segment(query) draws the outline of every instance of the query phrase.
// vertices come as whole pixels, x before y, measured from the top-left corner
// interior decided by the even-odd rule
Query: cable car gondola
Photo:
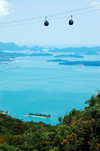
[[[69,25],[73,25],[74,23],[74,21],[72,19],[73,16],[71,14],[71,20],[69,20]]]
[[[45,19],[44,25],[47,26],[49,25],[49,23],[46,19],[48,17],[45,17]]]

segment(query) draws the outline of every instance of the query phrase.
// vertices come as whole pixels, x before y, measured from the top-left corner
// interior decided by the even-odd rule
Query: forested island
[[[84,58],[84,56],[74,54],[64,55],[66,54],[63,54],[54,56],[56,58],[62,57],[66,57],[77,58]]]
[[[25,122],[21,120],[14,118],[11,117],[7,115],[0,113],[0,150],[3,151],[99,151],[100,149],[100,91],[98,91],[98,95],[96,96],[92,95],[90,99],[85,102],[87,105],[84,110],[77,110],[74,108],[68,113],[66,113],[64,117],[60,117],[58,118],[59,124],[53,126],[49,124],[46,124],[42,122],[38,122],[38,123],[33,121],[29,122]]]
[[[38,56],[42,56],[40,57],[45,56],[54,56],[50,53],[45,53],[43,52],[39,53],[41,52],[29,54],[19,53],[11,53],[0,51],[0,61],[15,61],[13,60],[17,57],[28,57],[28,56],[32,57],[35,56],[33,57]]]
[[[59,63],[59,65],[78,65],[91,66],[100,66],[100,61],[69,61],[67,62]]]
[[[75,47],[63,48],[59,49],[59,48],[50,49],[49,52],[55,53],[53,52],[58,52],[62,53],[62,52],[66,53],[71,52],[77,53],[78,52],[86,52],[84,53],[88,52],[91,53],[96,52],[100,52],[100,46],[98,47]]]
[[[54,56],[50,53],[33,53],[28,56]]]
[[[65,62],[65,63],[69,61],[67,60],[58,59],[55,59],[51,60],[47,60],[47,62],[63,62],[61,63]]]
[[[85,55],[99,55],[99,53],[95,52],[89,52],[85,53]]]
[[[24,116],[29,116],[42,118],[52,118],[52,116],[50,114],[48,115],[43,114],[39,113],[41,114],[35,113],[37,114],[30,113]]]
[[[48,60],[48,62],[58,62],[60,66],[61,65],[78,65],[91,66],[100,66],[100,60],[98,61],[83,61],[85,60],[81,61],[71,61],[59,59],[56,59],[52,60]]]
[[[28,56],[26,54],[22,53],[11,53],[0,51],[0,61],[13,61],[13,59],[15,59],[17,57],[23,57]]]

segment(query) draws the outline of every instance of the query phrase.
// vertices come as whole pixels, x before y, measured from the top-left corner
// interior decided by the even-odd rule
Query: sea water
[[[100,90],[100,67],[92,66],[84,66],[82,65],[78,66],[74,66],[60,65],[56,62],[47,62],[47,60],[51,60],[56,58],[53,57],[58,53],[53,53],[54,56],[50,56],[26,57],[15,58],[15,60],[14,61],[6,62],[2,64],[0,64],[0,110],[9,111],[10,116],[15,118],[22,119],[25,121],[32,121],[37,122],[41,121],[50,124],[54,125],[59,123],[58,118],[59,116],[63,117],[63,116],[74,108],[83,110],[86,105],[83,103],[87,100],[91,98],[92,94],[97,94],[96,88]],[[84,55],[84,58],[60,58],[60,59],[77,61],[84,60],[91,60],[95,61],[99,60],[100,56],[100,55],[90,56],[88,55]],[[53,116],[53,118],[49,119],[45,119],[34,117],[25,117],[25,115],[31,113],[39,113]]]

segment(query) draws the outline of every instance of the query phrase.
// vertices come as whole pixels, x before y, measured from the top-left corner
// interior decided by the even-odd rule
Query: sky
[[[0,0],[0,42],[8,43],[9,42],[13,42],[21,46],[23,45],[32,46],[36,46],[36,45],[40,46],[49,47],[53,46],[57,47],[78,47],[85,46],[89,47],[94,46],[100,46],[100,0],[47,0]],[[45,16],[47,16],[47,20],[49,21],[49,26],[44,26]],[[72,14],[74,23],[71,27],[68,23],[71,18]],[[92,6],[97,5],[94,7]]]

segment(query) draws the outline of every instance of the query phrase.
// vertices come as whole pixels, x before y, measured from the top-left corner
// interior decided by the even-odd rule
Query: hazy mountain
[[[0,42],[0,49],[1,51],[8,50],[26,50],[30,49],[26,46],[25,45],[21,47],[17,45],[14,43],[4,43]]]
[[[28,47],[25,45],[24,44],[21,48],[20,46],[15,44],[16,43],[11,42],[13,43],[4,43],[0,42],[0,49],[1,51],[10,50],[14,51],[15,50],[28,50],[28,49],[32,51],[38,51],[43,52],[42,49],[44,48],[36,46],[34,47]]]
[[[42,48],[43,49],[42,47],[34,46],[36,47],[32,47],[28,50],[33,51],[38,51],[43,52]]]

